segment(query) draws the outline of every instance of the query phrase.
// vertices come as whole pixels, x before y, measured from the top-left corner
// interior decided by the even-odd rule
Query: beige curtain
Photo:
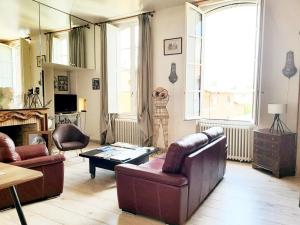
[[[144,137],[144,145],[148,146],[152,144],[152,97],[151,97],[153,86],[153,80],[151,68],[152,68],[151,43],[151,32],[150,19],[148,14],[143,14],[139,16],[139,44],[138,67],[137,85],[138,107],[138,123],[140,127]]]
[[[84,29],[86,28],[80,27],[79,28],[75,28],[70,31],[69,34],[69,52],[70,62],[71,66],[81,67],[85,68],[86,66],[86,57],[85,48],[86,50],[85,43],[85,34]]]
[[[101,24],[100,27],[101,32],[100,36],[101,40],[100,39],[101,47],[101,66],[102,70],[101,89],[101,101],[100,122],[100,136],[101,144],[110,144],[114,143],[114,124],[116,116],[116,114],[109,114],[108,111],[108,88],[107,67],[107,29],[106,24]]]
[[[53,35],[54,34],[50,33],[46,35],[46,54],[48,58],[48,62],[51,63],[52,63],[52,56],[53,40]]]

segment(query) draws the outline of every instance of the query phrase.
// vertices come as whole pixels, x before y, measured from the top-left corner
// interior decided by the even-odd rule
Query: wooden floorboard
[[[187,223],[189,225],[300,225],[300,219],[299,196],[300,188],[300,179],[295,177],[290,177],[279,179],[273,177],[266,173],[251,168],[250,164],[246,164],[228,161],[226,175],[222,181],[195,213]],[[115,177],[112,171],[97,169],[96,178],[92,181],[88,172],[88,160],[83,161],[83,159],[77,156],[76,152],[66,152],[64,193],[56,198],[23,206],[23,209],[29,225],[97,225],[158,225],[163,223],[153,219],[122,212],[118,207],[116,191]],[[0,212],[0,225],[12,225],[19,224],[18,218],[15,209]],[[93,143],[86,150],[94,147]]]

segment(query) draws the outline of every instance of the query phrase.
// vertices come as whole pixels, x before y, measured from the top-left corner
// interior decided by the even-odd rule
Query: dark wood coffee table
[[[96,167],[100,168],[114,171],[114,167],[119,164],[128,163],[136,165],[139,165],[149,161],[149,156],[154,153],[158,151],[158,148],[146,149],[139,148],[135,149],[131,149],[124,148],[124,154],[126,151],[126,159],[122,160],[118,160],[108,157],[104,158],[99,156],[98,154],[104,152],[109,154],[111,150],[105,151],[103,151],[99,149],[95,149],[79,154],[79,156],[90,159],[89,160],[89,171],[92,179],[96,178],[95,177],[96,171]],[[122,151],[118,151],[121,153],[122,155]],[[132,152],[131,154],[130,149]],[[114,148],[113,145],[112,148]]]

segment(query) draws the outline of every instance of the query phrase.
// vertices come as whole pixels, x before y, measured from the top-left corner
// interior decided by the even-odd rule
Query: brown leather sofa
[[[118,200],[120,209],[136,214],[141,214],[161,220],[169,224],[183,224],[196,210],[223,177],[225,172],[227,151],[226,140],[222,128],[215,127],[200,133],[190,135],[183,138],[170,145],[166,154],[159,156],[148,163],[137,166],[129,164],[123,164],[115,167],[116,175]]]
[[[45,145],[32,145],[16,147],[11,139],[6,135],[0,132],[0,162],[7,163],[13,165],[27,168],[40,171],[43,173],[43,177],[32,181],[27,182],[16,187],[21,203],[27,203],[49,198],[60,195],[63,191],[64,175],[64,166],[63,162],[65,159],[63,155],[57,155],[49,156],[48,150]],[[11,207],[13,204],[8,189],[0,190],[0,209]]]

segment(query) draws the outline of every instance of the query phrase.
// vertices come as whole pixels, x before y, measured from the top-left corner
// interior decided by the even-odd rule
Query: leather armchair
[[[78,127],[72,124],[61,124],[54,130],[53,135],[53,140],[57,148],[61,151],[65,151],[81,149],[85,148],[88,144],[90,139],[89,136],[85,135]]]
[[[193,214],[208,195],[222,179],[225,172],[227,151],[226,144],[226,137],[224,136],[222,128],[213,128],[201,133],[189,135],[171,144],[168,149],[167,153],[159,156],[149,162],[138,166],[127,164],[120,164],[115,167],[119,207],[123,210],[136,214],[141,214],[161,220],[169,224],[184,224],[187,219]]]
[[[57,155],[49,156],[48,150],[45,145],[32,145],[16,147],[11,139],[6,135],[0,132],[0,162],[8,163],[13,165],[27,168],[40,171],[43,173],[43,177],[32,181],[27,182],[16,187],[21,203],[27,203],[49,198],[60,195],[63,191],[64,175],[64,166],[63,162],[65,159],[63,155]],[[2,209],[13,206],[8,189],[0,190],[0,209]]]

